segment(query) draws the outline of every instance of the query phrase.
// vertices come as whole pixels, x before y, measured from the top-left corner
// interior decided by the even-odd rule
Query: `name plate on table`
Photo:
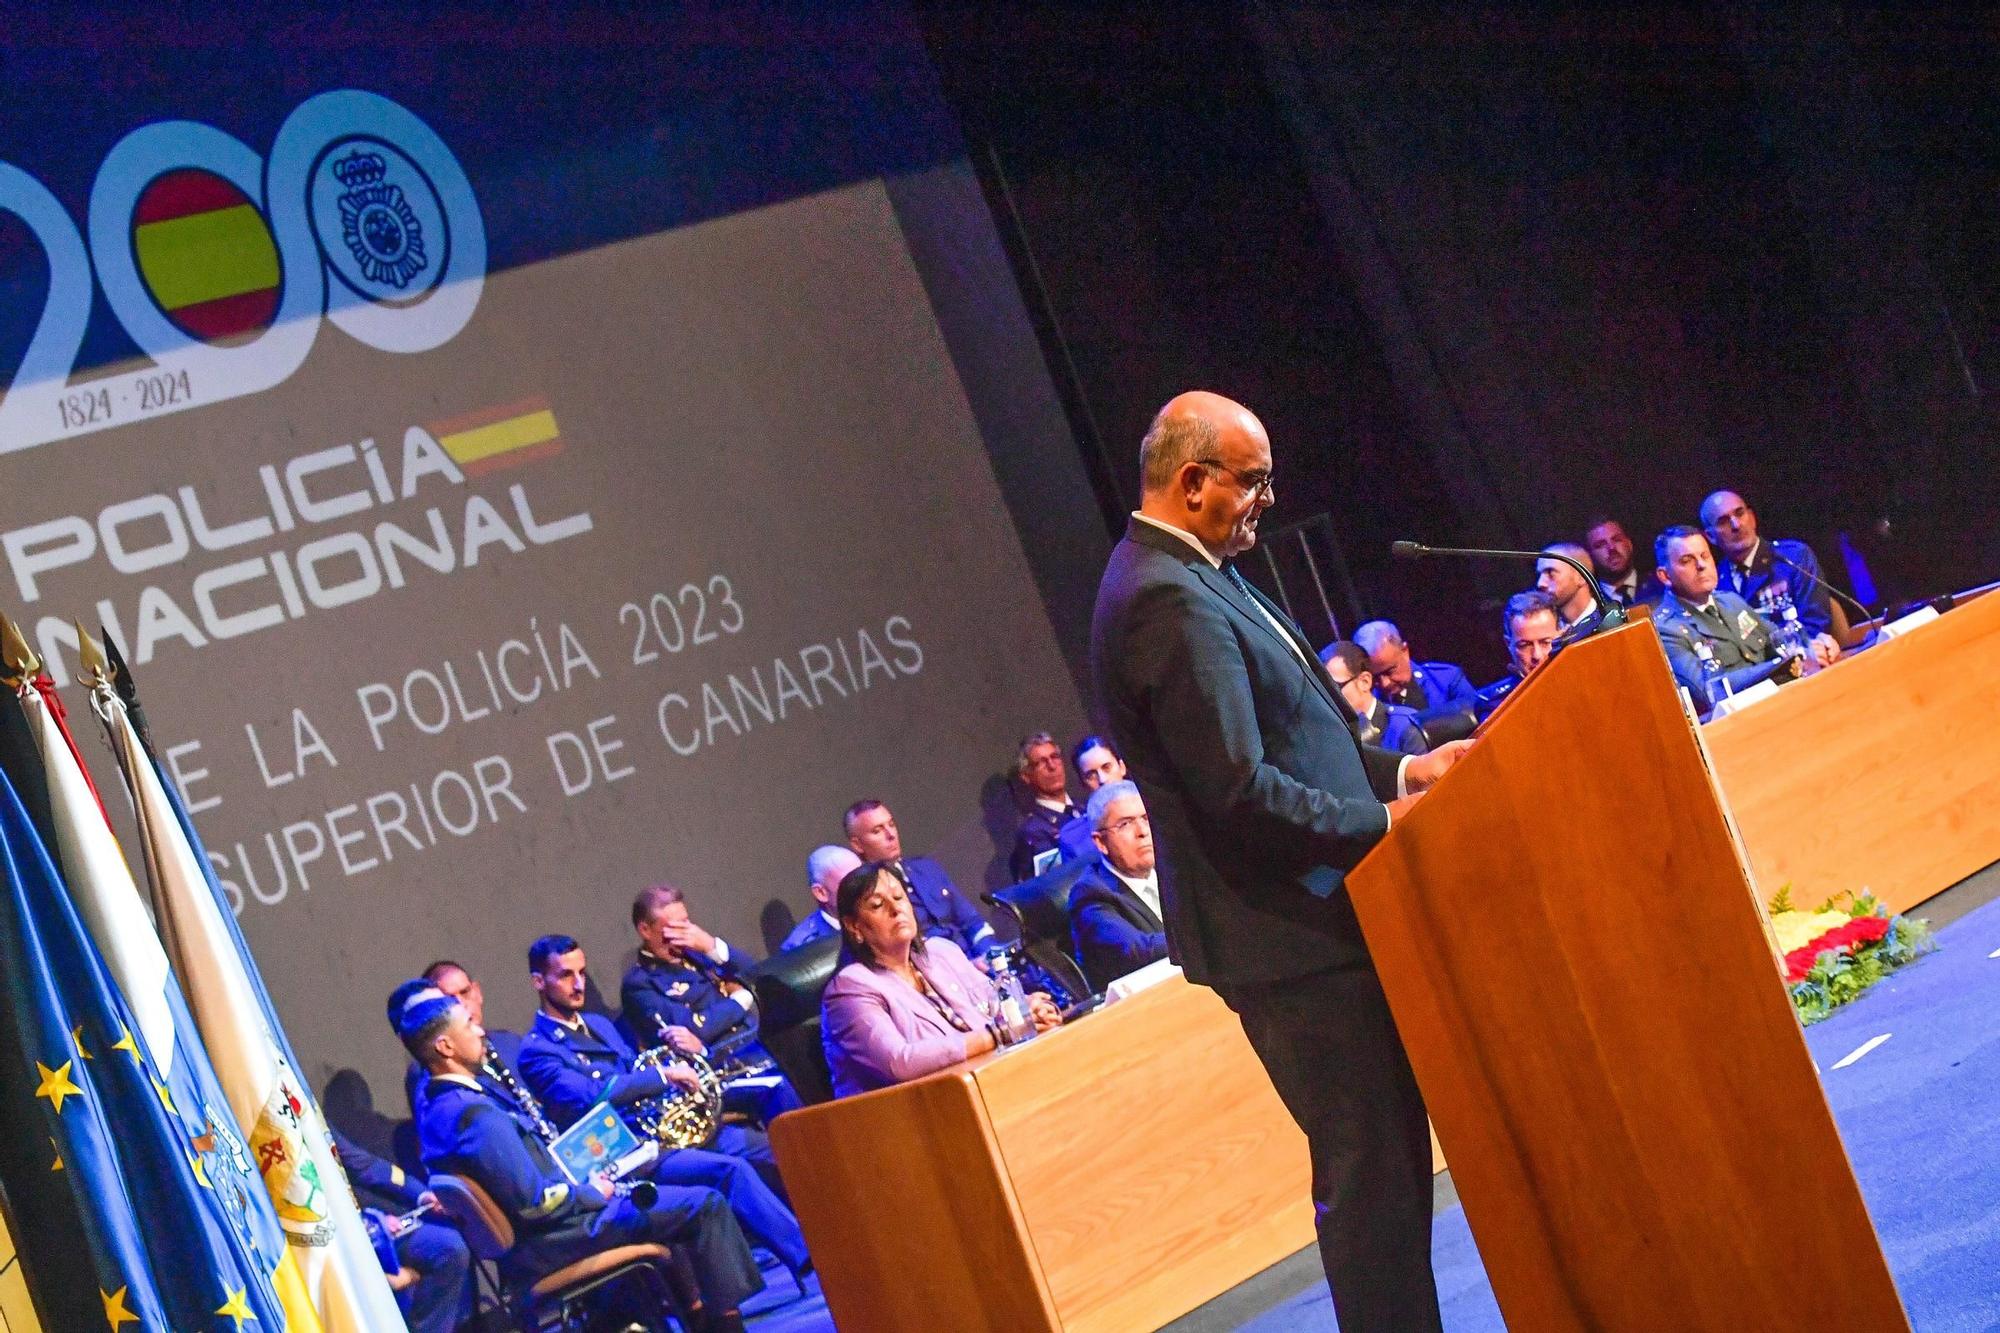
[[[1722,700],[1715,705],[1711,713],[1711,720],[1719,719],[1749,707],[1758,702],[1777,695],[1779,687],[1774,681],[1768,679],[1759,682]]]

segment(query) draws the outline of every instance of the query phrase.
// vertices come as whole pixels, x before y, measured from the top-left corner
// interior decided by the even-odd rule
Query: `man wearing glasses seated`
[[[1073,942],[1092,990],[1101,991],[1117,978],[1168,955],[1150,821],[1137,785],[1129,781],[1116,781],[1100,787],[1091,796],[1087,815],[1102,859],[1080,875],[1071,892],[1069,905]]]

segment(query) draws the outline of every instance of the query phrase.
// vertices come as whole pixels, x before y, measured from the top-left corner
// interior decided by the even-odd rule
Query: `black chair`
[[[833,1091],[821,1039],[821,995],[837,969],[842,940],[838,934],[823,937],[799,948],[777,954],[749,970],[748,981],[756,995],[762,1043],[804,1104],[810,1105],[833,1100]]]
[[[1081,1000],[1093,993],[1075,954],[1069,914],[1069,897],[1076,881],[1092,863],[1087,857],[1061,863],[1037,877],[1015,885],[981,894],[987,903],[1008,913],[1016,921],[1026,955],[1069,993],[1072,1002]]]

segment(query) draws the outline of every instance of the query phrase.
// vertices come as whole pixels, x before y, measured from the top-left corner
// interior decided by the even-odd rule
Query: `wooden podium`
[[[1763,912],[1695,726],[1683,712],[1657,635],[1641,622],[1569,647],[1514,693],[1473,749],[1346,880],[1500,1305],[1510,1327],[1537,1331],[1909,1327],[1775,963]]]

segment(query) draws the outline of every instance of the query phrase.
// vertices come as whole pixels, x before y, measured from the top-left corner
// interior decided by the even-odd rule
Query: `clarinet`
[[[482,1072],[500,1081],[527,1112],[532,1122],[534,1131],[546,1144],[553,1145],[559,1136],[558,1132],[546,1116],[538,1100],[521,1083],[507,1064],[500,1060],[490,1041],[486,1044],[481,1066]]]

